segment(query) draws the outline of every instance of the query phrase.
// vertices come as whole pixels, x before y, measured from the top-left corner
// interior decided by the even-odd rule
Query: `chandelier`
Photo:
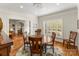
[[[36,8],[42,8],[42,6],[43,8],[42,3],[33,3],[33,6]]]

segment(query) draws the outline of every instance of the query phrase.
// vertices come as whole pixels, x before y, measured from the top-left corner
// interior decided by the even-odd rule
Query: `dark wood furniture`
[[[14,35],[15,37],[15,32],[11,31],[9,31],[9,38],[13,39]]]
[[[76,42],[77,32],[71,31],[70,32],[69,39],[64,39],[63,42],[63,47],[65,43],[68,49],[69,48],[71,47],[69,46],[73,46],[74,49],[76,47],[75,42]]]
[[[14,43],[10,42],[9,43],[1,44],[0,45],[0,56],[9,56],[11,48],[11,45]]]
[[[41,35],[41,29],[37,29],[35,32],[36,35]]]
[[[30,45],[29,40],[26,32],[24,36],[23,34],[24,44],[24,51],[27,44],[27,47],[31,46]]]
[[[0,39],[0,56],[9,56],[11,48],[11,46],[13,43],[9,38],[8,36],[8,38],[4,35],[3,37],[1,34]]]
[[[45,52],[45,54],[47,50],[47,46],[50,46],[53,50],[53,54],[54,52],[54,44],[56,36],[56,33],[54,32],[52,32],[51,40],[52,39],[50,42],[44,44]]]
[[[18,35],[22,35],[23,34],[22,30],[18,30]]]
[[[42,47],[42,37],[37,37],[33,36],[35,37],[30,36],[32,37],[29,36],[30,47],[31,55],[32,56],[34,54],[38,54],[42,55],[42,50],[43,52]]]

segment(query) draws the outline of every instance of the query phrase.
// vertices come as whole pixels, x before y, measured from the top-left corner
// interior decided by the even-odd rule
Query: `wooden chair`
[[[15,35],[15,32],[11,31],[9,32],[9,36],[12,40]]]
[[[31,46],[30,45],[29,40],[27,35],[27,31],[23,36],[24,42],[24,51],[27,44],[27,47]]]
[[[23,35],[23,34],[22,30],[18,30],[18,35]]]
[[[37,29],[35,32],[36,35],[41,35],[41,29]]]
[[[45,46],[45,54],[47,49],[46,46],[50,46],[53,47],[53,54],[54,52],[54,44],[56,36],[56,34],[57,33],[53,32],[52,33],[51,39],[52,38],[51,42],[46,43]]]
[[[77,32],[71,31],[70,32],[69,39],[64,39],[63,42],[63,47],[65,43],[67,46],[67,48],[71,48],[68,46],[73,46],[75,48],[76,47],[75,44],[76,39],[77,35]]]
[[[42,47],[42,37],[29,37],[30,46],[31,56],[34,54],[38,54],[42,55],[42,50],[43,52]]]

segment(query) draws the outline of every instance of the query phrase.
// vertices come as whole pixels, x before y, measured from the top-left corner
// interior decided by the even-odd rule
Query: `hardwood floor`
[[[61,51],[62,49],[62,51],[65,57],[66,56],[79,56],[78,50],[76,49],[67,49],[66,44],[64,47],[63,44],[61,42],[57,42],[56,40],[55,45],[55,47],[58,47]]]
[[[77,50],[75,49],[66,49],[66,46],[63,47],[63,44],[59,42],[55,41],[55,47],[59,48],[61,52],[62,51],[64,54],[64,56],[79,56],[79,54]],[[21,36],[17,36],[19,37],[15,37],[13,40],[13,46],[11,50],[10,56],[15,56],[17,52],[20,48],[21,47],[23,46],[23,37]]]
[[[12,39],[13,43],[13,47],[12,45],[10,56],[15,56],[17,52],[23,45],[23,37],[21,36],[16,36]]]

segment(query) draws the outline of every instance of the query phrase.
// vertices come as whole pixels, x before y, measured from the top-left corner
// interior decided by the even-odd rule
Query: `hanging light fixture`
[[[23,8],[23,5],[20,5],[20,8]]]
[[[61,3],[56,3],[57,6],[61,5],[59,4]]]
[[[33,3],[33,6],[37,8],[42,8],[42,3]]]

